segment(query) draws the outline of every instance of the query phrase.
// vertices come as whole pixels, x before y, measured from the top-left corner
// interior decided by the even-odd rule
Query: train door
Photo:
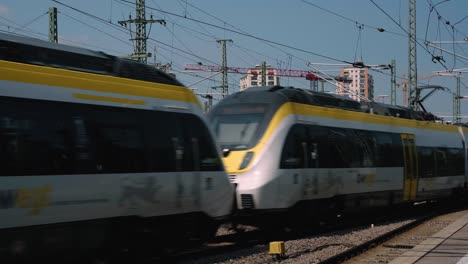
[[[192,127],[191,121],[189,117],[182,115],[177,115],[177,133],[172,138],[172,143],[175,160],[176,171],[175,178],[176,184],[175,188],[176,200],[176,206],[181,211],[190,211],[199,209],[200,192],[199,187],[200,173],[198,163],[199,165],[199,151],[200,147],[198,143],[198,139],[192,135],[191,131]]]
[[[307,144],[305,150],[307,154],[304,157],[308,164],[305,164],[306,170],[304,176],[304,186],[303,195],[305,200],[314,199],[319,193],[319,180],[321,177],[321,171],[316,169],[327,167],[326,163],[330,161],[330,159],[328,156],[328,136],[329,132],[327,128],[324,127],[308,125],[307,128],[307,136],[306,134]]]
[[[296,202],[301,199],[304,179],[309,160],[308,159],[309,147],[307,143],[306,134],[307,128],[303,125],[295,125],[290,130],[284,143],[281,158],[280,167],[282,172],[280,176],[280,188],[279,203],[284,205],[286,207],[292,206]]]
[[[413,200],[416,198],[418,185],[418,163],[414,135],[410,134],[401,134],[403,154],[404,160],[404,170],[403,193],[403,200],[407,201],[408,200]]]

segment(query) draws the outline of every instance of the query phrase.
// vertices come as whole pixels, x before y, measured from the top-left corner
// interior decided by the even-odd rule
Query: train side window
[[[207,127],[201,119],[191,114],[188,118],[190,122],[185,123],[190,127],[186,130],[190,132],[191,146],[192,144],[192,151],[198,151],[198,168],[202,171],[218,171],[222,170],[221,162],[218,156],[215,143],[211,136]],[[196,143],[198,149],[193,149]]]
[[[464,149],[448,148],[424,147],[418,147],[418,154],[419,170],[421,177],[439,177],[450,176],[463,175],[464,167]]]
[[[189,121],[187,115],[188,114],[175,114],[176,130],[172,137],[173,146],[173,150],[176,154],[176,170],[181,171],[193,171],[194,168],[192,144],[190,136],[190,131],[192,128],[185,125]]]
[[[177,132],[177,128],[176,117],[174,113],[167,113],[152,111],[147,113],[145,120],[146,127],[145,134],[147,152],[149,153],[149,171],[154,172],[164,172],[175,171],[175,153],[172,138]]]
[[[96,169],[94,152],[95,150],[94,146],[94,142],[91,137],[89,127],[89,123],[84,106],[80,106],[77,108],[81,108],[79,112],[72,114],[71,119],[72,124],[73,128],[73,142],[74,164],[73,172],[76,174],[96,173]]]
[[[353,166],[353,146],[346,129],[330,127],[328,135],[328,144],[330,148],[330,155],[333,159],[331,162],[331,167],[336,168],[349,168]]]
[[[1,148],[0,157],[2,161],[2,169],[0,175],[6,176],[33,175],[48,175],[67,174],[72,173],[72,162],[73,154],[71,150],[71,128],[66,116],[66,111],[57,104],[52,102],[39,102],[27,99],[0,98],[0,144]],[[40,107],[41,111],[37,111]]]
[[[449,148],[448,150],[447,148],[448,162],[448,167],[450,171],[449,174],[450,176],[459,175],[463,175],[464,171],[464,150],[461,148]]]
[[[378,146],[376,138],[374,137],[374,133],[371,131],[367,131],[361,130],[362,139],[365,150],[364,153],[365,153],[364,157],[363,166],[366,167],[376,167],[377,163],[376,161],[379,157]]]
[[[330,158],[327,140],[328,135],[327,134],[328,131],[327,128],[319,126],[314,126],[310,125],[312,126],[308,126],[307,134],[308,146],[310,154],[308,158],[309,158],[309,168],[330,168]]]
[[[372,132],[376,141],[375,160],[377,167],[403,167],[403,152],[401,144],[401,139],[399,134],[394,133],[376,132]]]
[[[130,109],[119,109],[113,108],[104,110],[94,111],[93,115],[94,119],[93,126],[96,149],[96,164],[97,172],[104,173],[146,172],[147,170],[145,155],[143,135],[143,129],[135,113]]]
[[[107,58],[102,58],[75,53],[41,47],[33,46],[25,44],[20,44],[11,42],[4,42],[3,47],[6,51],[2,58],[6,60],[33,64],[38,65],[43,65],[53,67],[71,69],[88,72],[105,74],[112,73],[113,69],[113,61]]]
[[[304,147],[303,143],[307,143],[306,134],[307,130],[305,126],[301,125],[295,125],[289,130],[288,134],[284,143],[281,157],[280,168],[284,169],[299,168],[303,168],[305,164],[304,157]]]
[[[449,176],[449,172],[447,155],[446,150],[443,148],[435,148],[434,151],[434,161],[436,165],[436,175],[439,176]]]
[[[351,151],[352,155],[349,159],[351,162],[351,167],[375,167],[375,141],[373,136],[371,132],[363,130],[347,129],[346,131],[348,135],[348,145],[350,146],[349,151]]]
[[[434,168],[435,164],[434,161],[434,157],[433,148],[429,147],[419,147],[417,148],[418,156],[419,176],[427,178],[431,177],[435,177],[435,173]]]

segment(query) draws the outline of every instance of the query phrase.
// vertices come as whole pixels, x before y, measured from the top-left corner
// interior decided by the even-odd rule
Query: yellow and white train
[[[169,235],[159,235],[160,240],[176,238],[176,233],[185,228],[193,228],[202,234],[215,230],[216,221],[230,215],[234,197],[233,188],[224,169],[219,151],[199,102],[193,93],[174,78],[148,65],[85,49],[52,43],[30,38],[0,33],[0,253],[9,255],[33,253],[57,247],[67,249],[83,246],[87,248],[119,239],[136,229],[155,230]]]
[[[236,186],[237,207],[242,213],[267,213],[297,209],[304,215],[318,216],[329,212],[352,211],[446,197],[465,189],[467,181],[465,138],[467,133],[466,128],[434,122],[429,115],[396,106],[359,102],[340,96],[287,87],[267,87],[252,88],[227,96],[209,112],[211,126],[224,153],[224,165],[232,181]]]

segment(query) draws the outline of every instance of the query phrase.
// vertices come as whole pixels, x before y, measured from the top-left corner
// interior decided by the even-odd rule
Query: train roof
[[[11,42],[26,45],[44,48],[50,49],[61,50],[61,51],[75,53],[89,56],[93,56],[105,58],[108,58],[109,56],[102,52],[89,50],[89,49],[82,48],[68,45],[55,43],[42,40],[31,37],[4,33],[0,33],[0,40],[3,42]]]
[[[370,113],[380,115],[390,116],[408,119],[432,121],[440,120],[439,118],[429,113],[422,112],[399,106],[372,102],[359,102],[345,96],[307,90],[293,87],[275,86],[267,86],[263,87],[255,87],[249,88],[243,91],[229,96],[225,99],[231,98],[225,103],[253,102],[263,103],[268,102],[280,105],[286,102],[291,102],[335,108],[360,112]]]
[[[77,71],[114,76],[145,81],[161,83],[179,86],[183,86],[180,82],[173,77],[149,65],[135,61],[121,58],[98,51],[62,44],[54,43],[30,37],[3,33],[0,33],[0,59],[15,62],[60,68]]]

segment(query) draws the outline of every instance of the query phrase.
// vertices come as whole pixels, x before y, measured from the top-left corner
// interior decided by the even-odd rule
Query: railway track
[[[199,248],[184,251],[172,256],[169,260],[179,263],[210,263],[226,261],[230,261],[235,263],[235,259],[257,254],[262,255],[267,255],[269,242],[277,240],[284,241],[292,241],[314,237],[324,237],[336,235],[336,233],[342,233],[353,232],[358,226],[362,226],[363,222],[357,219],[353,219],[353,221],[345,222],[340,222],[326,225],[320,229],[313,229],[290,232],[282,232],[272,235],[258,230],[242,233],[233,234],[216,238],[212,243],[208,243]],[[313,247],[294,251],[290,254],[284,255],[282,261],[287,260],[294,261],[295,258],[304,254],[311,254],[336,247],[354,248],[353,244],[327,242]],[[347,254],[337,254],[336,259],[330,258],[329,262],[323,263],[334,263],[347,258]],[[415,219],[397,229],[402,231],[418,223]],[[273,256],[266,256],[265,261],[270,262],[273,258]],[[359,248],[366,249],[364,244],[357,248],[355,252],[359,252]],[[378,238],[368,243],[371,244],[378,242]],[[354,254],[353,250],[349,250],[349,254]],[[233,256],[229,255],[233,252],[237,252]],[[210,256],[214,256],[214,260],[210,260]],[[385,239],[385,235],[382,235],[382,239]],[[391,233],[386,234],[391,237]],[[389,220],[380,220],[384,222]],[[368,226],[366,222],[364,225]]]
[[[430,215],[423,216],[407,223],[374,238],[363,242],[363,243],[353,246],[346,250],[340,253],[325,259],[319,262],[321,264],[328,264],[341,263],[350,258],[359,254],[388,240],[393,237],[406,231],[436,216],[432,214]]]
[[[286,241],[285,245],[288,250],[284,256],[277,258],[268,254],[268,244],[271,240],[259,232],[253,232],[248,235],[251,239],[244,240],[239,237],[229,242],[220,242],[191,251],[181,252],[180,255],[174,256],[170,259],[172,262],[184,264],[193,263],[205,264],[212,263],[267,263],[278,260],[282,263],[302,263],[303,256],[309,259],[306,263],[339,263],[360,252],[373,244],[378,243],[381,238],[383,242],[385,237],[400,232],[417,224],[417,220],[413,220],[409,223],[405,224],[391,232],[382,235],[377,238],[356,246],[353,242],[349,242],[345,239],[341,241],[336,240],[335,237],[341,237],[354,232],[359,232],[360,227],[349,227],[337,230],[331,232],[327,230],[297,233],[282,234],[282,237],[277,236],[278,240]],[[304,246],[296,246],[298,241],[306,241]],[[321,255],[330,254],[332,257],[324,259]],[[369,226],[361,229],[371,229]],[[334,252],[344,252],[339,254],[334,254]]]
[[[457,209],[436,210],[429,206],[424,210],[413,210],[411,218],[403,219],[394,215],[387,217],[381,217],[379,221],[375,217],[372,225],[368,218],[358,219],[347,219],[321,229],[307,230],[299,232],[283,232],[272,234],[256,230],[220,235],[213,240],[198,246],[191,246],[176,248],[166,248],[164,252],[153,250],[142,255],[129,252],[125,263],[179,263],[183,264],[194,263],[198,264],[221,263],[267,263],[275,260],[268,252],[268,243],[277,240],[285,241],[287,252],[281,259],[281,263],[341,263],[384,243],[390,239],[421,224],[437,216]],[[385,246],[392,249],[408,247],[407,243],[396,243]],[[416,215],[414,211],[419,211]],[[400,214],[405,215],[405,211]]]

